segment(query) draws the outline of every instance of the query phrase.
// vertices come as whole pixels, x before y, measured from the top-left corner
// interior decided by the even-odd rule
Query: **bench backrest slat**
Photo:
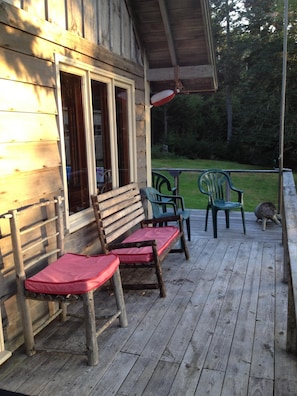
[[[145,219],[145,215],[139,189],[136,183],[133,183],[102,194],[92,196],[93,205],[99,236],[104,254],[109,251],[108,245],[116,240],[120,239],[126,232],[131,231],[132,228],[140,224],[141,221]]]
[[[131,213],[127,213],[121,217],[119,217],[116,215],[111,216],[102,221],[102,225],[105,231],[105,234],[108,235],[112,234],[116,231],[114,230],[119,230],[119,235],[123,234],[127,231],[131,230],[132,227],[140,223],[143,218],[142,213],[140,209],[136,210],[138,211],[134,211]]]

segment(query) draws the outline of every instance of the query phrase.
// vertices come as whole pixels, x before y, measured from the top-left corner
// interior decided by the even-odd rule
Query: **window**
[[[86,143],[86,136],[84,123],[81,84],[81,77],[66,73],[61,71],[61,91],[63,114],[64,132],[64,136],[66,160],[66,164],[67,185],[68,195],[69,213],[74,214],[89,207],[89,192],[88,173]]]
[[[117,133],[118,154],[119,176],[119,185],[121,186],[125,185],[129,183],[130,168],[129,159],[129,139],[128,126],[127,95],[127,90],[116,86],[115,91],[116,111]]]
[[[111,165],[110,126],[109,125],[108,112],[107,89],[106,84],[92,79],[91,84],[92,103],[93,115],[94,141],[95,147],[96,175],[96,181],[99,192],[110,190],[112,188]]]
[[[136,179],[135,123],[134,110],[134,85],[133,81],[113,75],[77,62],[69,61],[65,57],[56,56],[58,91],[59,117],[61,144],[62,172],[63,176],[67,227],[72,232],[84,226],[94,219],[90,199],[91,194],[107,191],[115,187],[124,185]]]

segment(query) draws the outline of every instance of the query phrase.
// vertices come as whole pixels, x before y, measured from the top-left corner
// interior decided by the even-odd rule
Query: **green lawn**
[[[245,210],[248,212],[253,212],[258,203],[265,201],[271,201],[278,207],[278,174],[234,174],[231,175],[234,186],[240,189],[244,190],[244,198]],[[199,169],[208,169],[212,168],[225,169],[270,169],[268,168],[260,168],[255,166],[223,161],[199,160],[191,160],[180,158],[170,159],[152,159],[152,168],[176,168]],[[207,201],[206,196],[200,193],[197,186],[198,173],[194,172],[184,172],[180,174],[180,189],[179,193],[184,196],[185,202],[187,208],[205,209]],[[161,172],[165,175],[173,182],[173,177],[167,172]]]

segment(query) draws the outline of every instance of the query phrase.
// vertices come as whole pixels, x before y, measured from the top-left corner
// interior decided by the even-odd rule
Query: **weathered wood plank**
[[[0,193],[7,199],[3,200],[0,200],[0,213],[4,213],[11,209],[25,205],[32,201],[43,197],[47,197],[51,194],[52,196],[58,194],[59,188],[62,189],[62,182],[59,168],[48,168],[32,172],[27,172],[16,174],[11,177],[10,175],[0,178],[1,184],[0,182],[1,189]]]
[[[283,190],[284,212],[286,229],[284,230],[286,243],[285,250],[285,255],[284,259],[285,263],[284,273],[286,276],[288,271],[288,308],[287,331],[287,350],[292,352],[297,353],[297,250],[296,246],[297,240],[296,226],[297,222],[297,198],[296,189],[292,172],[285,172],[283,176],[283,182],[284,186]],[[289,268],[288,268],[287,258],[289,261]]]
[[[71,2],[67,2],[67,7],[66,11],[67,15],[67,30],[74,33],[79,36],[83,37],[83,22],[82,18],[83,14],[83,9],[82,0],[72,0]]]
[[[203,369],[202,371],[200,380],[195,393],[194,394],[198,396],[201,395],[220,395],[222,384],[224,380],[224,372],[220,371],[211,370],[207,369]]]
[[[103,46],[108,49],[111,49],[111,44],[110,25],[110,21],[111,23],[109,9],[110,1],[101,1],[100,7],[98,9],[98,33],[99,43]]]
[[[138,356],[124,353],[120,353],[115,361],[111,363],[110,369],[102,378],[98,383],[92,390],[89,396],[95,396],[103,394],[109,395],[116,394],[119,388],[123,381],[130,371],[134,365],[138,358]],[[110,375],[112,372],[112,376]]]
[[[201,313],[196,327],[184,356],[172,387],[172,392],[178,394],[186,389],[185,395],[190,395],[194,394],[208,351],[210,345],[213,337],[226,291],[236,255],[239,245],[238,241],[229,249],[220,242],[218,242],[218,246],[213,252],[202,279],[207,280],[206,288],[201,288],[200,282],[198,283],[194,300],[192,296],[191,300],[196,306],[200,299],[203,304]],[[220,257],[219,264],[216,257]]]
[[[176,373],[178,369],[178,364],[176,363],[168,362],[160,360],[145,388],[144,392],[142,394],[147,396],[152,395],[170,395],[170,389]]]
[[[230,354],[227,363],[226,372],[222,392],[222,396],[228,396],[231,394],[245,394],[248,388],[253,342],[257,308],[260,277],[261,267],[261,263],[263,247],[262,243],[255,242],[252,243],[247,270],[243,286],[243,290],[237,320],[235,331],[230,350]]]
[[[274,379],[274,334],[275,320],[274,316],[275,306],[275,246],[272,244],[266,243],[263,248],[262,269],[260,281],[259,296],[255,332],[251,369],[251,376],[269,379]]]
[[[97,3],[99,8],[101,2],[99,2],[95,0],[84,0],[83,6],[84,10],[83,19],[83,25],[84,37],[88,40],[94,43],[98,43],[98,32],[97,11]]]
[[[20,55],[5,48],[1,48],[1,43],[0,45],[1,77],[9,80],[23,82],[46,87],[55,87],[56,83],[52,62],[36,58],[32,58],[32,56],[24,54]],[[14,33],[14,29],[7,34],[5,29],[9,30],[9,28],[2,24],[0,24],[0,42],[3,43],[7,42],[11,43],[11,37]],[[15,67],[11,68],[12,63]],[[30,70],[30,73],[27,71]]]
[[[59,141],[59,136],[55,114],[35,114],[33,118],[31,113],[9,112],[2,112],[0,119],[0,142],[10,142],[15,141],[22,142],[31,141],[54,140]]]
[[[276,272],[276,291],[275,334],[275,394],[280,395],[288,395],[292,394],[293,389],[297,390],[297,382],[296,378],[297,366],[297,361],[295,355],[287,352],[286,349],[287,319],[288,311],[287,302],[288,286],[283,280],[283,267],[282,269],[283,249],[280,244],[276,246],[276,261],[277,265]]]
[[[133,40],[133,35],[132,22],[131,22],[127,8],[123,6],[123,3],[121,3],[121,35],[123,38],[121,44],[121,55],[128,59],[135,59],[135,40]]]
[[[45,19],[46,12],[45,11],[45,1],[43,0],[36,1],[32,2],[31,0],[22,0],[22,8],[29,13],[39,18]]]
[[[65,1],[61,2],[60,0],[47,0],[47,18],[46,18],[48,21],[57,25],[62,29],[66,29],[66,20]]]
[[[229,269],[227,266],[226,271],[229,270],[230,276],[229,280],[225,278],[227,282],[225,295],[221,296],[224,300],[210,347],[207,356],[205,363],[205,367],[211,370],[216,370],[225,371],[228,361],[226,358],[230,349],[234,335],[238,312],[242,295],[243,286],[247,269],[247,265],[249,260],[250,246],[247,244],[242,243],[239,247],[234,246],[234,250],[230,246],[230,258]]]
[[[110,14],[110,24],[113,28],[110,37],[111,35],[111,50],[116,53],[116,54],[121,55],[121,45],[122,41],[124,38],[121,33],[121,6],[123,2],[119,0],[110,0],[110,6],[112,11]]]
[[[185,310],[175,330],[162,355],[162,360],[177,362],[181,362],[191,339],[207,298],[208,293],[209,281],[206,275],[206,267],[208,266],[209,252],[212,252],[215,248],[215,244],[213,244],[208,240],[200,240],[197,242],[199,249],[196,253],[192,252],[193,257],[195,257],[195,261],[191,260],[192,266],[189,272],[185,269],[184,273],[180,279],[183,290],[187,290],[189,294],[192,294]],[[211,272],[211,264],[209,269]]]
[[[261,396],[272,395],[274,394],[273,388],[274,388],[272,380],[264,378],[259,378],[251,377],[250,379],[248,392],[247,396],[257,395]]]
[[[44,87],[38,86],[38,93],[36,85],[31,85],[27,83],[16,82],[9,80],[0,79],[0,111],[23,112],[53,114],[57,114],[57,109],[55,97],[55,92],[53,88]]]
[[[1,177],[3,177],[23,172],[33,171],[37,169],[42,169],[54,167],[60,167],[61,159],[57,150],[57,142],[48,141],[50,142],[41,142],[26,143],[26,150],[24,153],[24,146],[20,143],[5,143],[0,145],[0,159]]]

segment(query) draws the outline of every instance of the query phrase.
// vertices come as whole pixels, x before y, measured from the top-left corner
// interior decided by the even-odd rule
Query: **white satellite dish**
[[[157,107],[165,104],[172,100],[175,96],[175,92],[172,90],[164,90],[154,94],[151,98],[151,105]]]

